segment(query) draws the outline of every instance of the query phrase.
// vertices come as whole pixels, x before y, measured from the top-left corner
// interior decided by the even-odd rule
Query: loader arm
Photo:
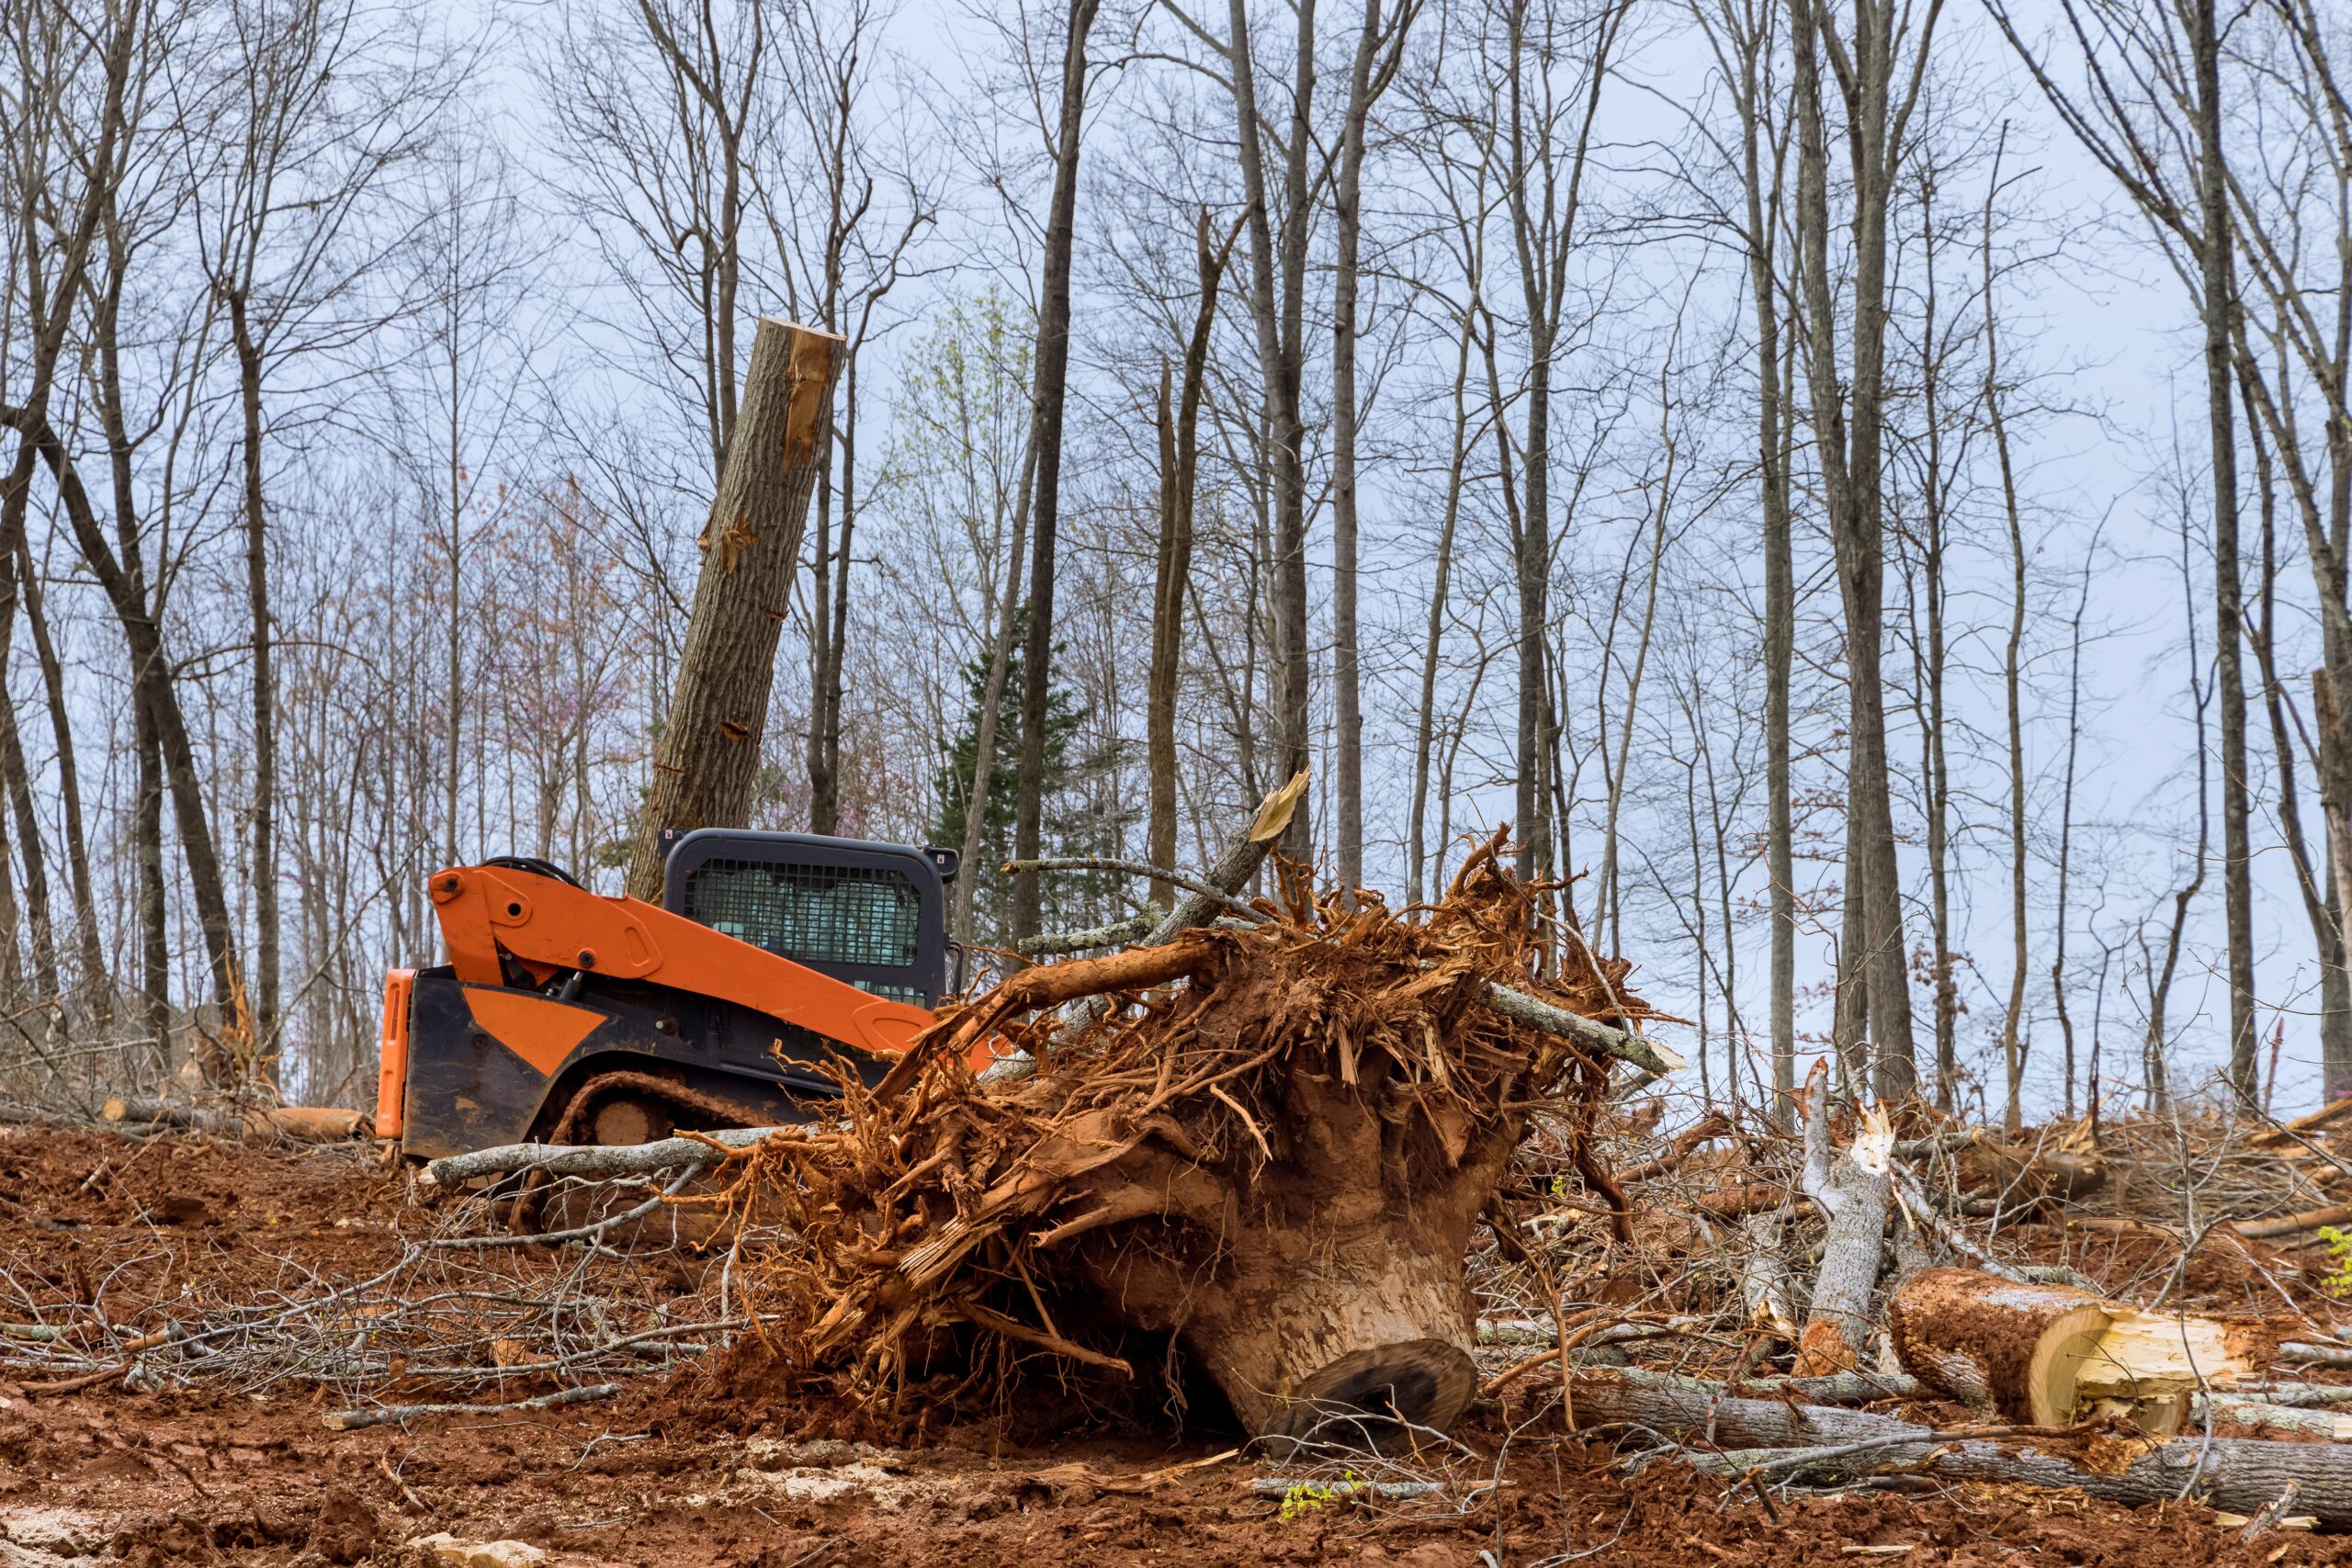
[[[736,1003],[863,1052],[900,1055],[936,1018],[923,1007],[875,996],[845,982],[639,899],[598,895],[559,879],[513,868],[475,866],[439,871],[427,885],[458,979],[481,987],[511,984],[502,956],[521,963],[541,985],[566,970],[649,983]]]

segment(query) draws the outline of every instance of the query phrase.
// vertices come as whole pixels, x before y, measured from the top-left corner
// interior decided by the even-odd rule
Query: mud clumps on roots
[[[1500,839],[1476,850],[1442,901],[1401,914],[1371,898],[1313,897],[1289,870],[1283,904],[1258,901],[1259,920],[1187,932],[1170,944],[1031,968],[942,1019],[918,1048],[922,1065],[876,1093],[846,1081],[842,1119],[810,1136],[764,1142],[738,1181],[735,1201],[788,1235],[744,1245],[743,1279],[768,1313],[767,1345],[803,1379],[905,1417],[989,1404],[1032,1363],[1177,1398],[1176,1354],[1205,1371],[1250,1433],[1294,1438],[1329,1420],[1448,1425],[1471,1398],[1473,1335],[1464,1265],[1471,1227],[1538,1109],[1581,1147],[1607,1084],[1606,1061],[1573,1042],[1504,1017],[1486,1000],[1497,983],[1576,1015],[1623,1027],[1652,1014],[1623,985],[1631,965],[1590,953],[1555,886],[1521,885],[1500,864]],[[1027,1076],[977,1080],[962,1063],[967,1044],[991,1034],[1035,1061]],[[1098,996],[1110,1004],[1073,1030],[1055,1009]],[[1577,1160],[1612,1207],[1621,1202],[1589,1156]]]

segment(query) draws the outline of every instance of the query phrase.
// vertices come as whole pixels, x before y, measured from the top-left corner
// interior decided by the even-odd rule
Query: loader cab
[[[666,859],[662,905],[671,912],[889,999],[933,1009],[955,987],[956,953],[946,935],[945,889],[958,874],[958,852],[808,834],[706,829],[663,835]]]

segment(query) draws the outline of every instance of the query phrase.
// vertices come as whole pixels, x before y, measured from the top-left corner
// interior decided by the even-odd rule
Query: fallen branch
[[[516,1402],[488,1404],[462,1403],[409,1404],[324,1412],[320,1419],[330,1430],[345,1431],[390,1424],[403,1424],[410,1419],[428,1416],[478,1415],[545,1410],[615,1397],[622,1391],[619,1383],[605,1383],[573,1388]]]
[[[1013,942],[1013,952],[1031,959],[1063,955],[1100,948],[1118,946],[1140,941],[1150,932],[1158,918],[1156,914],[1136,914],[1097,928],[1057,933],[1048,933]],[[1044,867],[1046,862],[1017,863]]]
[[[1647,1073],[1663,1076],[1687,1065],[1677,1053],[1635,1034],[1575,1014],[1515,989],[1491,981],[1482,983],[1480,996],[1491,1009],[1508,1019],[1634,1065]]]
[[[1255,1479],[1250,1487],[1253,1495],[1287,1499],[1295,1495],[1316,1503],[1356,1496],[1374,1497],[1383,1501],[1407,1501],[1432,1495],[1443,1491],[1442,1484],[1434,1482],[1389,1482],[1371,1483],[1347,1480],[1327,1483],[1307,1479],[1274,1477]]]
[[[2324,1226],[2340,1224],[2352,1220],[2352,1203],[2339,1203],[2267,1219],[2232,1222],[2230,1227],[2238,1236],[2249,1239],[2272,1239],[2306,1234]]]
[[[807,1136],[807,1127],[787,1126],[723,1130],[634,1145],[572,1145],[526,1144],[504,1145],[443,1157],[428,1163],[419,1178],[424,1186],[451,1189],[481,1177],[524,1171],[540,1171],[551,1176],[582,1176],[602,1178],[648,1174],[710,1160],[714,1144],[728,1151],[747,1150],[771,1136]]]
[[[2186,1438],[2157,1444],[2120,1465],[2109,1461],[2132,1454],[2132,1440],[2052,1431],[2018,1450],[1983,1433],[1941,1430],[1871,1413],[1646,1387],[1620,1374],[1579,1374],[1573,1388],[1576,1410],[1587,1428],[1598,1422],[1623,1424],[1670,1439],[1722,1442],[1728,1451],[1685,1454],[1684,1460],[1704,1472],[1737,1480],[1764,1466],[1847,1478],[1891,1469],[1943,1479],[2006,1482],[2053,1488],[2075,1487],[2091,1495],[2132,1505],[2166,1501],[2198,1490],[2214,1506],[2251,1514],[2295,1481],[2306,1510],[2328,1522],[2352,1521],[2352,1448],[2304,1442]],[[2057,1451],[2056,1444],[2080,1443],[2082,1461]]]
[[[2206,1392],[2193,1396],[2191,1419],[2332,1441],[2352,1440],[2352,1416],[2267,1399]]]
[[[1234,837],[1213,866],[1194,883],[1188,874],[1180,878],[1149,867],[1143,874],[1187,886],[1187,891],[1138,942],[1139,946],[1164,946],[1187,931],[1205,926],[1239,901],[1237,895],[1254,879],[1274,843],[1285,830],[1310,778],[1303,769],[1280,788],[1266,795],[1250,827]],[[1089,997],[1075,1006],[1052,1043],[1064,1045],[1084,1033],[1101,1016],[1106,1005],[1100,997]],[[1036,1064],[1025,1052],[1001,1059],[984,1071],[983,1080],[992,1084],[1014,1082],[1031,1076]],[[1254,907],[1239,906],[1253,921],[1264,918]]]

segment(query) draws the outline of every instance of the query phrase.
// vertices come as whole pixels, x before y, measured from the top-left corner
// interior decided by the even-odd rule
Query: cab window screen
[[[911,880],[900,872],[874,868],[785,865],[715,859],[688,873],[684,912],[692,919],[797,962],[910,967],[918,962],[922,898]]]

